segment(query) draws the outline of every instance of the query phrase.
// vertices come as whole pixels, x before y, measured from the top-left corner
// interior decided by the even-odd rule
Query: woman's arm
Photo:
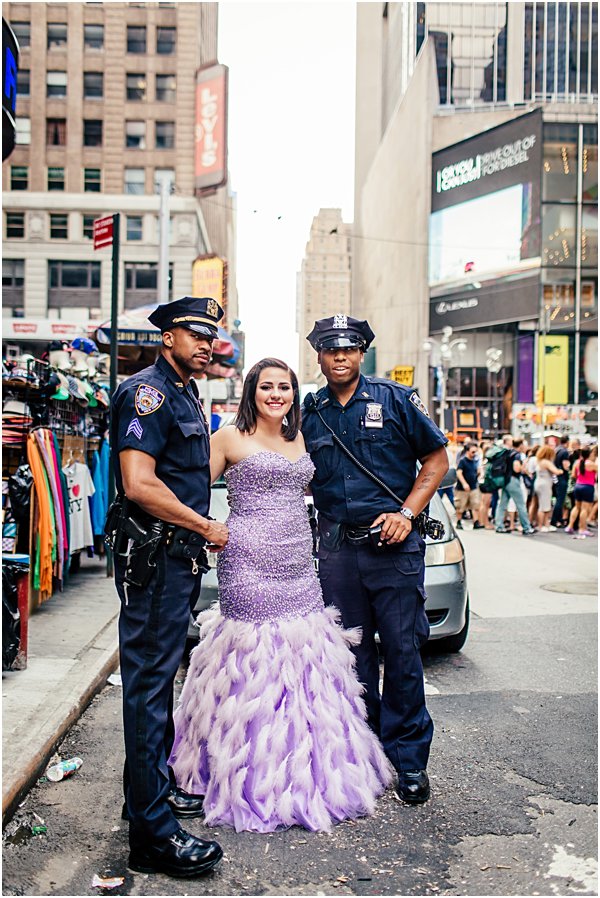
[[[543,459],[541,463],[548,470],[554,475],[559,475],[563,472],[548,459]]]
[[[229,425],[213,433],[210,440],[210,463],[211,483],[214,483],[223,473],[226,467],[228,461],[227,452],[227,448],[229,441],[229,434],[226,432],[231,429]]]

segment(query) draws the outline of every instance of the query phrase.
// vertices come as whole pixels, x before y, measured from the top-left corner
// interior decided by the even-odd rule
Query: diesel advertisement
[[[540,190],[542,147],[542,112],[536,111],[433,154],[432,191],[429,244],[430,333],[440,332],[447,325],[461,329],[539,317],[540,222]]]

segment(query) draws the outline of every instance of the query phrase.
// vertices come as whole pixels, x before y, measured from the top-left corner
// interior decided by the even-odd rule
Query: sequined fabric
[[[228,519],[229,539],[226,548],[218,555],[217,566],[221,612],[226,617],[256,622],[302,615],[323,607],[321,591],[312,558],[312,537],[303,495],[312,477],[314,467],[307,453],[294,462],[275,452],[259,451],[232,466],[225,474],[231,511]]]

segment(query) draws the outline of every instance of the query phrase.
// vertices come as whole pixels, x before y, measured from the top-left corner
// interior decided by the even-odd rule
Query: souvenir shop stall
[[[63,588],[68,579],[77,574],[82,554],[104,557],[103,528],[107,509],[109,470],[108,421],[109,405],[107,357],[99,353],[96,344],[87,337],[79,336],[69,342],[51,341],[37,359],[31,352],[3,359],[2,498],[3,669],[18,669],[26,666],[27,646],[27,623],[29,614]]]

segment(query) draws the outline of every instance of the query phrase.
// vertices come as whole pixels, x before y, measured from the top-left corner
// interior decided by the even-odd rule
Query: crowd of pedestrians
[[[598,467],[598,445],[584,444],[578,439],[563,435],[555,445],[555,439],[548,439],[541,445],[529,446],[523,438],[506,435],[499,442],[468,440],[456,450],[456,458],[449,448],[450,462],[456,467],[457,479],[454,488],[440,490],[456,508],[456,529],[463,529],[463,521],[470,516],[473,529],[492,529],[501,534],[519,531],[525,536],[562,530],[573,537],[585,539],[596,535],[598,511],[597,497]]]

